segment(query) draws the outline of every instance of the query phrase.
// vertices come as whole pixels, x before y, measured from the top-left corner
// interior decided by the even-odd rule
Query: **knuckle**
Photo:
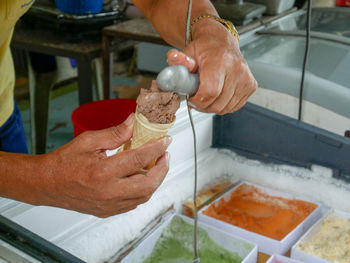
[[[104,184],[100,186],[95,188],[94,195],[95,202],[97,202],[98,206],[99,207],[103,207],[108,204],[112,202],[117,202],[121,200],[126,194],[126,190],[125,189],[121,189],[117,187],[109,185],[108,186],[106,182],[104,182]]]
[[[147,202],[151,199],[152,195],[148,195],[146,196],[142,199],[141,203],[146,203]]]
[[[118,125],[120,126],[116,126],[109,128],[110,132],[111,132],[112,136],[116,142],[120,142],[124,141],[128,139],[124,129],[123,125]]]
[[[206,99],[207,100],[215,98],[219,96],[220,92],[218,84],[217,84],[212,87],[213,88],[207,89],[204,93],[203,91],[202,97]]]
[[[237,109],[237,106],[236,105],[234,106],[230,109],[230,113],[234,113]]]
[[[220,115],[222,115],[223,109],[221,106],[215,104],[211,106],[211,110],[217,114]]]
[[[224,50],[221,54],[222,59],[220,60],[224,61],[225,65],[229,67],[231,67],[232,63],[235,61],[235,57],[233,53],[231,52],[225,51]]]
[[[108,218],[110,215],[106,213],[98,213],[94,216],[96,216],[103,219]]]
[[[246,102],[245,100],[244,102],[239,105],[238,104],[237,110],[239,110],[245,106]]]
[[[164,172],[162,174],[161,173],[162,177],[165,177],[167,173],[168,173],[170,168],[168,163],[167,163],[164,168]]]
[[[208,95],[209,97],[214,98],[218,97],[220,95],[220,91],[218,83],[215,88],[209,90]]]
[[[235,62],[235,68],[236,72],[241,73],[245,71],[245,65],[244,61],[240,60],[239,60]]]
[[[146,196],[145,199],[146,201],[144,202],[147,202],[151,199],[152,195],[148,195],[150,196]]]
[[[106,168],[104,167],[99,167],[99,168],[93,165],[89,165],[89,168],[90,174],[88,182],[92,187],[96,187],[103,186],[106,182],[106,176],[105,178],[106,171],[105,173]]]
[[[80,141],[81,139],[85,144],[89,144],[90,142],[94,141],[94,138],[95,136],[93,131],[87,131],[85,132],[80,136],[78,138],[80,137]]]
[[[106,218],[110,215],[105,210],[100,207],[102,206],[97,206],[96,210],[95,208],[94,210],[91,214],[97,217],[102,218]]]
[[[152,196],[155,191],[156,191],[157,187],[153,184],[149,184],[144,190],[143,195],[146,196]]]
[[[258,84],[256,80],[254,79],[253,87],[252,87],[254,92],[257,90],[258,86]]]
[[[137,204],[136,206],[134,205],[132,206],[118,210],[116,213],[117,214],[122,214],[135,209],[136,207],[137,209]]]
[[[138,203],[138,205],[140,205],[148,202],[152,195],[149,195],[141,199]]]
[[[132,206],[125,211],[125,212],[133,210],[137,208],[138,206],[139,205],[134,205]]]
[[[155,191],[163,181],[169,170],[169,166],[166,164],[164,165],[162,165],[156,175],[152,181],[154,188]]]
[[[226,108],[222,110],[217,113],[217,115],[221,115],[221,116],[226,114],[229,113],[229,109],[228,111]]]
[[[133,163],[136,167],[140,168],[144,168],[147,164],[145,160],[145,155],[140,152],[136,151],[133,156]]]
[[[101,207],[103,203],[110,199],[109,193],[108,195],[106,192],[102,191],[96,191],[95,193],[95,197],[94,197],[96,201],[100,204]]]

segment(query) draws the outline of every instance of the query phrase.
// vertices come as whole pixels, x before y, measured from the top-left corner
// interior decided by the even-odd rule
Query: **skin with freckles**
[[[213,19],[207,18],[200,19],[192,28],[192,42],[185,48],[185,33],[187,9],[187,1],[182,1],[164,0],[160,1],[154,0],[133,0],[134,4],[149,18],[161,37],[171,45],[184,50],[181,52],[173,50],[168,53],[168,65],[183,65],[187,67],[190,72],[200,72],[200,85],[198,93],[190,99],[191,106],[202,112],[212,112],[220,115],[236,111],[243,107],[249,98],[257,88],[257,83],[240,51],[238,41],[229,31],[226,27]],[[201,14],[210,14],[219,16],[209,0],[193,1],[191,19]]]
[[[123,124],[105,130],[85,132],[69,143],[51,153],[39,156],[33,156],[17,154],[0,153],[0,169],[5,176],[0,176],[0,188],[4,197],[26,202],[36,205],[43,205],[59,207],[94,215],[100,217],[106,217],[125,212],[135,208],[140,204],[148,201],[153,193],[162,182],[168,171],[169,156],[166,150],[171,142],[171,137],[165,137],[147,144],[134,150],[128,150],[111,157],[105,156],[105,150],[117,148],[131,139],[133,128],[134,118],[132,114]],[[157,160],[156,165],[145,174],[139,172],[153,160]]]

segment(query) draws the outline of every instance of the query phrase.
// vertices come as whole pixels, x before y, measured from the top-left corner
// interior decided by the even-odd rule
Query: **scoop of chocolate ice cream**
[[[153,81],[150,89],[141,89],[140,94],[137,99],[137,111],[146,117],[149,121],[153,123],[166,124],[171,123],[174,119],[175,114],[178,109],[180,105],[180,100],[179,96],[175,93],[171,92],[163,92],[159,90],[157,86],[156,81]]]

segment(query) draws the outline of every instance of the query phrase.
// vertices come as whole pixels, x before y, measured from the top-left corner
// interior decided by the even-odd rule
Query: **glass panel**
[[[350,38],[350,8],[312,8],[311,25],[311,31],[326,33],[335,35]],[[281,22],[269,28],[269,30],[275,30],[277,29],[285,31],[300,30],[305,30],[306,20],[306,13],[300,14],[302,15],[292,17]]]
[[[310,50],[305,83],[304,88],[304,100],[313,103],[304,107],[303,112],[303,120],[309,123],[342,135],[344,135],[345,130],[350,130],[350,46],[326,40],[311,39]],[[258,82],[260,87],[270,90],[277,91],[279,95],[273,100],[267,97],[258,99],[263,106],[293,117],[297,117],[297,111],[302,63],[305,50],[305,38],[292,36],[260,35],[257,40],[243,47],[242,51],[252,71]],[[287,98],[282,96],[283,94],[292,96],[295,98]],[[284,99],[286,103],[277,102]],[[260,91],[259,96],[264,96]],[[291,107],[286,107],[289,102]]]

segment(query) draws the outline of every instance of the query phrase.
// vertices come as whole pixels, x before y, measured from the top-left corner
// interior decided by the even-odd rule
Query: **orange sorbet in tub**
[[[266,194],[256,187],[248,184],[242,184],[233,191],[229,199],[223,198],[217,202],[210,205],[203,213],[203,214],[228,223],[252,232],[280,241],[314,211],[318,205],[305,201],[273,196]]]

